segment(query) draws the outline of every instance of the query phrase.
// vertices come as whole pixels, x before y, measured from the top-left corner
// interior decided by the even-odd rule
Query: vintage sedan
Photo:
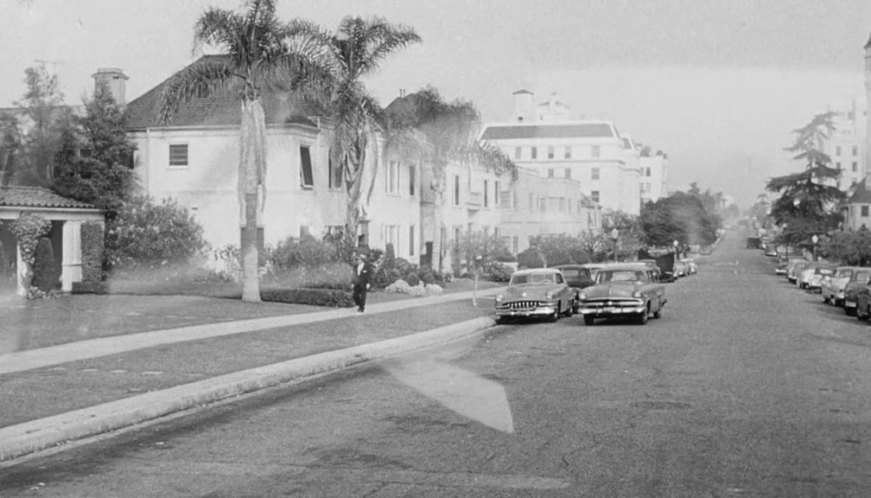
[[[821,291],[823,302],[837,306],[843,306],[845,287],[858,267],[846,266],[839,266],[830,277],[824,277],[821,284]]]
[[[858,294],[871,280],[871,268],[858,268],[853,274],[851,278],[844,287],[844,298],[843,302],[845,314],[855,317],[858,299]]]
[[[635,264],[614,264],[601,268],[597,273],[594,285],[583,290],[579,295],[580,304],[577,312],[583,315],[585,324],[593,325],[596,318],[634,318],[638,324],[646,324],[651,314],[656,318],[660,318],[666,301],[664,285],[655,281],[651,270],[637,263]]]
[[[568,285],[562,273],[556,269],[529,269],[518,271],[512,274],[508,287],[504,292],[496,296],[495,310],[497,321],[501,323],[509,319],[537,317],[545,318],[555,322],[561,315],[570,316],[574,313],[575,307],[576,291]]]

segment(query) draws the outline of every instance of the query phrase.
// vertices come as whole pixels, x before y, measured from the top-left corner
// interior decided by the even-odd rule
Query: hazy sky
[[[386,63],[368,85],[385,106],[402,88],[410,92],[432,83],[447,97],[474,100],[486,121],[507,120],[513,108],[512,92],[523,87],[543,99],[555,92],[580,117],[613,119],[619,130],[668,153],[671,159],[670,187],[683,189],[691,181],[735,196],[746,204],[756,198],[767,178],[802,167],[781,151],[791,140],[790,130],[806,124],[814,114],[833,108],[846,108],[854,99],[864,109],[864,45],[871,34],[871,0],[478,0],[356,0],[278,1],[281,18],[305,17],[333,30],[344,15],[379,15],[416,28],[424,43],[403,51]],[[127,99],[134,99],[191,61],[193,22],[206,6],[238,8],[242,0],[0,0],[3,15],[0,19],[0,106],[9,106],[23,94],[23,70],[41,60],[59,74],[68,103],[77,103],[92,87],[91,74],[99,67],[120,67],[128,76]]]

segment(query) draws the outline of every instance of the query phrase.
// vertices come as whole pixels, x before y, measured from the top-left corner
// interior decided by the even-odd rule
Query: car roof
[[[643,263],[614,263],[603,266],[600,270],[629,270],[636,271],[640,269],[649,269],[649,266]]]
[[[518,270],[511,275],[517,275],[521,276],[531,274],[550,274],[559,273],[559,270],[554,268],[535,268],[531,269]]]

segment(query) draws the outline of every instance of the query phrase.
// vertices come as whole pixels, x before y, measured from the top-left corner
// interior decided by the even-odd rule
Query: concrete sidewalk
[[[493,325],[491,296],[501,291],[497,288],[478,292],[478,307],[471,306],[472,292],[372,304],[364,315],[345,309],[236,321],[90,340],[0,356],[0,394],[9,405],[0,410],[0,461],[8,461],[57,445],[149,421],[256,390],[305,379],[411,351],[468,338]],[[193,383],[184,380],[193,377],[201,378]],[[49,411],[59,407],[63,410],[55,414]],[[36,419],[25,418],[30,414],[38,414]]]

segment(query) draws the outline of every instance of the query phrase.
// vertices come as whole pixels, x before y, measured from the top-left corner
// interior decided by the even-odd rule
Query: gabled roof
[[[0,207],[62,208],[97,209],[93,205],[86,203],[63,197],[45,188],[41,187],[9,186],[5,187],[0,187]]]
[[[615,131],[609,122],[586,122],[581,123],[539,124],[534,125],[488,126],[484,131],[481,139],[485,140],[526,139],[539,138],[592,138],[615,137]]]
[[[239,126],[241,122],[241,99],[235,91],[231,89],[202,98],[195,98],[188,102],[180,105],[168,126],[174,127],[197,126]],[[139,130],[167,126],[159,119],[158,106],[165,87],[172,76],[127,105],[128,129]],[[283,95],[264,93],[261,97],[267,124],[299,124],[317,127],[315,122],[295,111]],[[205,55],[190,65],[217,62],[228,57],[224,55]]]
[[[856,186],[855,191],[852,195],[847,201],[848,204],[871,204],[871,192],[868,191],[866,183],[866,178],[863,178]]]

